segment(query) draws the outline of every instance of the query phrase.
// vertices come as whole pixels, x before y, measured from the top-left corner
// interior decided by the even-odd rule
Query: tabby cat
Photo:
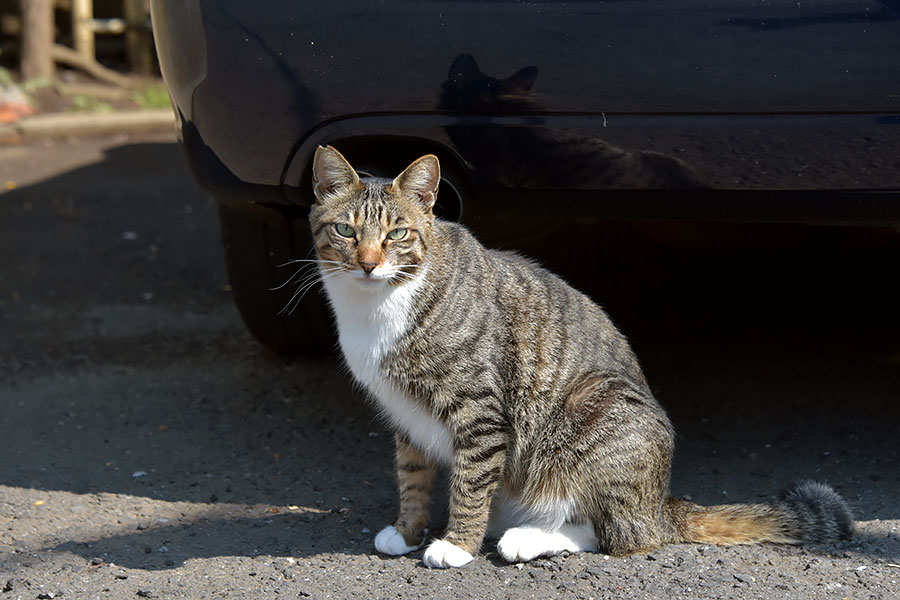
[[[672,542],[727,543],[826,541],[852,535],[853,521],[847,505],[831,488],[818,483],[804,482],[777,503],[704,507],[668,496],[674,432],[667,415],[654,398],[628,342],[596,304],[556,276],[517,254],[485,249],[462,225],[436,219],[432,212],[440,179],[439,161],[432,154],[418,159],[394,179],[360,178],[343,156],[331,147],[319,147],[314,160],[314,202],[310,219],[320,275],[337,322],[341,350],[354,377],[367,390],[396,432],[396,469],[399,486],[399,517],[376,536],[375,547],[384,554],[399,555],[416,550],[424,544],[432,490],[438,467],[450,468],[449,522],[443,537],[428,544],[423,561],[429,567],[458,567],[472,561],[487,533],[499,538],[498,551],[506,561],[516,562],[564,552],[593,551],[622,555]]]

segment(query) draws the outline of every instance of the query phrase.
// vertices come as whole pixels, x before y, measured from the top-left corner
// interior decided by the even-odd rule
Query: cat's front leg
[[[431,543],[422,557],[426,566],[435,568],[459,567],[471,562],[480,547],[487,528],[491,498],[502,476],[507,454],[508,438],[504,428],[483,428],[483,418],[479,417],[473,423],[482,421],[482,425],[461,426],[461,430],[481,431],[478,435],[456,436],[455,460],[450,482],[449,522],[444,537]]]
[[[396,449],[395,462],[399,491],[399,516],[395,523],[384,528],[375,538],[375,546],[378,551],[390,555],[402,555],[418,549],[423,543],[429,516],[431,497],[437,469],[435,463],[410,444],[406,436],[398,433],[395,437]]]

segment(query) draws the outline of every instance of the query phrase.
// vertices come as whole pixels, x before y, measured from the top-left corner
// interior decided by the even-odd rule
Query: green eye
[[[391,240],[396,241],[400,240],[406,237],[408,230],[406,227],[402,227],[394,229],[387,234],[387,238]]]
[[[349,238],[355,237],[356,233],[354,229],[350,226],[346,224],[342,223],[338,223],[334,225],[336,230],[341,236]]]

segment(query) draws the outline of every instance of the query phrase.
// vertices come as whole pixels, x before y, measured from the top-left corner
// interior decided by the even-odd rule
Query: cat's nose
[[[377,262],[360,261],[359,264],[362,269],[368,274],[372,272],[377,266]]]

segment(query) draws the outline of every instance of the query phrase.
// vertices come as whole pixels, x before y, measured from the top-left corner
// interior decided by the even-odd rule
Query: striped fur
[[[704,507],[668,497],[674,434],[668,417],[653,396],[628,342],[596,304],[554,275],[516,254],[487,250],[462,226],[433,218],[432,211],[440,175],[436,157],[422,157],[395,179],[359,179],[337,150],[321,147],[315,156],[314,177],[317,200],[309,215],[322,279],[336,317],[341,347],[351,371],[397,431],[396,464],[400,497],[399,518],[375,538],[379,551],[395,554],[411,551],[423,543],[435,474],[440,465],[450,469],[450,519],[444,536],[426,549],[425,564],[437,567],[458,566],[471,560],[480,547],[489,524],[498,530],[500,554],[509,560],[523,560],[564,551],[595,550],[621,555],[675,541],[735,543],[825,541],[851,535],[852,519],[844,501],[825,485],[804,483],[779,503]]]

